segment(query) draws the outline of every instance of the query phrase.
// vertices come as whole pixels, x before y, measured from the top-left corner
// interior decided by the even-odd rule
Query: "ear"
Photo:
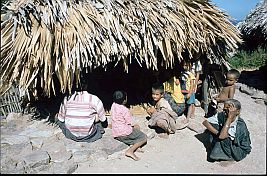
[[[240,109],[237,109],[236,112],[237,115],[241,114],[240,113]]]

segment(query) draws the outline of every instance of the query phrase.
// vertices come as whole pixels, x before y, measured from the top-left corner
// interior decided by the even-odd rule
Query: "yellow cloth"
[[[172,96],[176,103],[182,103],[186,102],[184,100],[184,95],[182,94],[180,85],[178,85],[175,83],[176,79],[177,78],[173,77],[167,81],[163,83],[164,87],[164,91],[170,92]]]
[[[196,79],[193,73],[189,72],[188,73],[189,75],[187,80],[186,81],[186,88],[189,92],[190,88],[190,81],[192,80],[196,80]]]

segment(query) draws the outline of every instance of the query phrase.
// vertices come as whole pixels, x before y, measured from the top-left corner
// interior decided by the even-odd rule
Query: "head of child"
[[[163,97],[164,89],[163,85],[161,84],[154,84],[152,87],[152,97],[155,102],[157,102]]]
[[[226,75],[226,80],[225,84],[228,86],[231,86],[235,84],[240,76],[240,75],[239,71],[235,69],[232,69],[228,71]]]
[[[115,91],[113,94],[113,101],[118,104],[123,105],[125,105],[127,102],[127,96],[126,92],[118,90],[119,91]]]
[[[192,63],[189,61],[183,60],[182,63],[183,68],[185,71],[189,71],[192,67]]]

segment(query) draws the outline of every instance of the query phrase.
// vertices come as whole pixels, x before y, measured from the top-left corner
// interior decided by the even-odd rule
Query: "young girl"
[[[185,86],[186,87],[182,89],[182,93],[184,94],[185,98],[186,105],[188,109],[186,118],[184,122],[184,123],[188,123],[189,122],[189,118],[193,118],[193,116],[195,109],[194,102],[195,104],[195,81],[196,79],[193,73],[190,72],[192,65],[190,61],[183,61],[183,70],[180,79],[181,81],[179,82],[183,82]]]
[[[132,116],[129,110],[125,105],[127,102],[127,96],[125,92],[121,91],[115,91],[113,95],[113,101],[114,101],[111,107],[112,129],[112,134],[115,139],[120,141],[128,145],[132,145],[130,147],[125,153],[126,156],[130,157],[135,160],[139,160],[139,159],[134,153],[137,149],[144,145],[147,141],[147,137],[144,133],[139,130],[141,128],[137,125],[133,126],[132,123]]]

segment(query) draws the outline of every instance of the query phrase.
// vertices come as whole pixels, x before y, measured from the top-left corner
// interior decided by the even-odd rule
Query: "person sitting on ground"
[[[105,112],[102,101],[95,95],[88,93],[87,90],[88,84],[84,81],[82,81],[81,89],[79,89],[69,96],[65,97],[61,105],[58,113],[56,116],[55,122],[57,123],[62,130],[63,134],[68,138],[78,142],[93,142],[101,138],[103,133],[105,132],[103,126],[106,127],[107,123],[107,119],[105,116]]]
[[[210,143],[211,151],[209,155],[209,158],[220,161],[221,160],[232,160],[239,161],[246,157],[251,151],[251,147],[250,134],[248,130],[245,122],[240,116],[241,105],[239,101],[234,99],[229,99],[224,102],[223,112],[218,112],[204,121],[203,124],[207,129],[210,133]]]
[[[160,127],[165,132],[162,134],[167,134],[164,136],[175,133],[176,129],[176,126],[175,121],[178,117],[178,116],[172,109],[168,101],[163,98],[164,90],[164,88],[162,84],[154,84],[152,88],[152,97],[154,101],[152,106],[148,108],[147,107],[147,112],[150,116],[151,117],[149,120],[149,126],[154,127]]]
[[[177,79],[175,75],[168,80],[163,83],[164,87],[164,91],[163,98],[167,100],[171,107],[174,112],[179,116],[183,115],[183,114],[185,110],[185,101],[184,96],[181,91],[181,87],[180,84],[179,79]]]
[[[195,100],[195,81],[196,79],[194,75],[190,70],[191,70],[192,64],[190,61],[186,61],[184,59],[182,63],[183,66],[183,70],[181,75],[179,78],[181,86],[182,94],[183,92],[185,100],[187,112],[186,118],[184,122],[186,124],[188,123],[190,118],[193,118],[193,116],[195,113],[195,104],[194,106]]]
[[[222,103],[227,100],[230,99],[234,98],[235,90],[235,84],[238,80],[240,76],[240,75],[239,71],[235,69],[230,69],[226,74],[226,80],[224,86],[219,94],[219,95],[214,97],[215,99],[218,103]]]
[[[128,145],[132,145],[130,147],[125,153],[126,156],[130,157],[136,161],[140,159],[140,158],[135,155],[134,152],[139,148],[143,146],[147,141],[147,136],[141,130],[140,132],[140,127],[137,125],[133,125],[132,122],[132,116],[129,109],[125,106],[127,102],[127,96],[126,92],[120,91],[115,91],[113,95],[113,101],[114,101],[111,107],[112,130],[112,134],[115,139],[124,143]]]

